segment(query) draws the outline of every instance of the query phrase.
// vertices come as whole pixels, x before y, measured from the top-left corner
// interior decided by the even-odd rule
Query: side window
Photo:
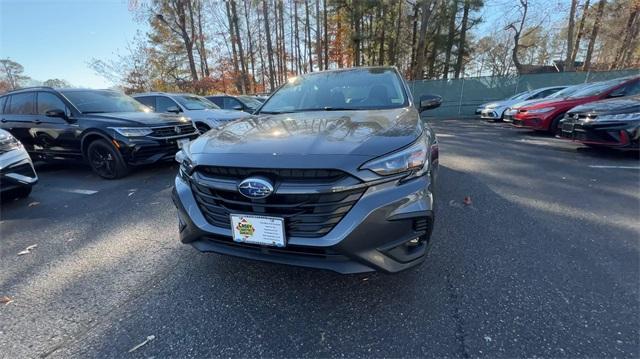
[[[239,106],[241,108],[242,108],[242,104],[237,100],[234,98],[229,97],[225,97],[224,100],[224,104],[223,108],[226,109],[235,109]]]
[[[531,97],[530,99],[540,99],[545,97],[549,95],[551,90],[544,90]]]
[[[220,97],[210,97],[212,98],[207,98],[218,106],[222,108],[224,108],[223,99]]]
[[[34,114],[35,106],[35,92],[28,92],[26,93],[22,93],[11,95],[10,105],[6,113],[10,114],[27,115]]]
[[[640,94],[640,81],[636,81],[627,85],[624,91],[624,96],[631,96]]]
[[[62,100],[54,94],[47,92],[37,92],[37,113],[41,115],[45,115],[46,111],[58,109],[66,112],[66,106]]]
[[[135,99],[139,102],[155,111],[155,97],[153,96],[145,96],[143,97],[135,97]]]
[[[4,109],[6,101],[8,97],[9,96],[5,96],[5,97],[0,98],[0,114],[4,113]]]
[[[156,99],[156,112],[166,112],[169,107],[179,107],[173,100],[167,97],[163,96],[157,96]]]

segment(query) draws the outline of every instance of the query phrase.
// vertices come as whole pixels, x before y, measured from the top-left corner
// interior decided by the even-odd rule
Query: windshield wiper
[[[104,113],[108,112],[106,111],[84,111],[81,113],[88,114]]]

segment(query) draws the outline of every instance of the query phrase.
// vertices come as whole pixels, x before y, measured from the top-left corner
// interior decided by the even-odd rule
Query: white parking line
[[[640,166],[617,166],[599,165],[589,165],[590,168],[609,169],[639,169],[640,171]]]
[[[57,188],[52,188],[52,189],[64,192],[80,194],[91,195],[97,193],[98,191],[93,190],[79,189],[75,189]]]

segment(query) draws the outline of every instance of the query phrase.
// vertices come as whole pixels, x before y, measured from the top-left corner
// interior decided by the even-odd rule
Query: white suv
[[[166,112],[173,113],[179,113],[190,118],[198,130],[203,133],[213,128],[217,128],[223,124],[237,119],[249,116],[246,112],[233,110],[223,110],[212,102],[201,96],[191,94],[181,93],[150,92],[131,95],[136,100],[145,105],[160,113]]]

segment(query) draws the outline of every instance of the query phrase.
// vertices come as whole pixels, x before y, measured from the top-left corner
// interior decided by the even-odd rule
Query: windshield
[[[529,91],[525,91],[525,92],[518,93],[507,99],[510,100],[525,99],[529,93]]]
[[[203,97],[192,95],[181,95],[177,96],[172,97],[179,102],[183,106],[188,110],[194,110],[217,109],[221,109],[217,105]]]
[[[617,79],[619,80],[614,80],[592,84],[585,87],[567,97],[572,98],[579,98],[599,95],[608,90],[612,87],[617,85],[627,80],[625,79]]]
[[[241,101],[247,106],[254,109],[259,107],[262,103],[253,98],[249,96],[238,96],[237,98]]]
[[[584,88],[586,86],[584,85],[574,85],[576,86],[571,86],[557,92],[551,95],[546,97],[546,99],[559,98],[563,98],[567,97],[576,92]]]
[[[313,73],[303,76],[292,78],[269,98],[259,112],[264,113],[283,113],[288,112],[334,110],[363,110],[397,108],[409,105],[401,80],[394,69],[358,69],[356,70],[336,71]]]
[[[61,93],[79,110],[83,113],[97,113],[120,112],[151,112],[151,110],[134,99],[120,92],[109,90],[66,91],[62,90]]]

